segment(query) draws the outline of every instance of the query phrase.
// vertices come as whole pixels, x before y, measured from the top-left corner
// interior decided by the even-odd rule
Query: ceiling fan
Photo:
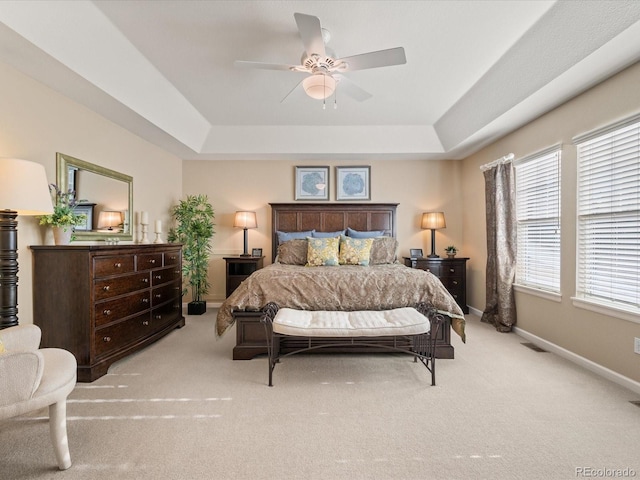
[[[235,61],[235,67],[277,70],[284,70],[309,74],[293,88],[282,100],[283,101],[296,90],[302,87],[308,96],[315,99],[323,100],[323,109],[325,99],[334,94],[339,83],[342,92],[358,101],[365,101],[373,96],[347,78],[343,73],[352,71],[403,64],[407,63],[404,48],[399,47],[340,58],[335,58],[335,54],[326,45],[331,37],[329,31],[321,27],[320,20],[314,16],[295,12],[294,16],[305,51],[304,51],[299,65],[265,63],[248,61]]]

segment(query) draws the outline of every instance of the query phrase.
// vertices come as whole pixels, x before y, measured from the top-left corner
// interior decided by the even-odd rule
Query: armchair
[[[75,357],[68,351],[56,348],[39,349],[41,334],[40,328],[35,325],[20,325],[0,330],[0,420],[9,418],[49,406],[50,435],[59,467],[63,471],[71,467],[71,462],[67,438],[66,417],[66,398],[75,387],[77,363]]]

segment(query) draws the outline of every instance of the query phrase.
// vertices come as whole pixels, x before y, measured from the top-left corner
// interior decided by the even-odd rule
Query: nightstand
[[[445,287],[451,294],[462,309],[465,314],[470,312],[466,300],[466,263],[469,258],[431,258],[427,257],[414,259],[407,257],[403,257],[405,265],[409,267],[425,270],[430,272],[439,278]]]
[[[226,297],[229,297],[233,292],[241,283],[244,280],[254,272],[259,269],[263,268],[264,256],[258,257],[251,257],[236,256],[232,257],[224,257],[226,264]]]

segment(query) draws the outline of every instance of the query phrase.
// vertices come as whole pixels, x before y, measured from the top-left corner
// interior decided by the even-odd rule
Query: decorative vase
[[[457,254],[453,253],[447,253],[447,257],[451,259],[451,258],[455,258],[455,255]]]
[[[53,227],[54,241],[56,245],[66,245],[70,244],[73,231],[73,229],[70,225],[65,227]]]

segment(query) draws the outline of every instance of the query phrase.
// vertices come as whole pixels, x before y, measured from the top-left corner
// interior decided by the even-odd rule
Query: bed
[[[441,358],[453,358],[453,347],[450,341],[451,329],[465,341],[464,315],[459,306],[437,278],[428,272],[407,267],[396,261],[390,261],[389,254],[390,245],[395,245],[397,203],[330,203],[272,203],[272,264],[253,273],[227,298],[220,308],[217,317],[217,334],[222,335],[236,322],[236,344],[233,359],[248,359],[267,351],[264,328],[260,323],[261,311],[267,303],[273,302],[282,307],[304,310],[387,310],[426,302],[432,304],[446,319],[436,344],[436,357]],[[348,229],[357,233],[377,231],[375,241],[377,260],[374,261],[374,245],[371,249],[371,265],[350,265],[307,267],[294,257],[300,254],[302,239],[294,239],[285,246],[280,241],[283,232],[340,232]],[[294,339],[280,347],[284,351],[293,351],[302,346]],[[340,352],[339,346],[329,350]],[[281,255],[277,259],[279,243]],[[392,254],[395,260],[396,252],[394,248]]]

